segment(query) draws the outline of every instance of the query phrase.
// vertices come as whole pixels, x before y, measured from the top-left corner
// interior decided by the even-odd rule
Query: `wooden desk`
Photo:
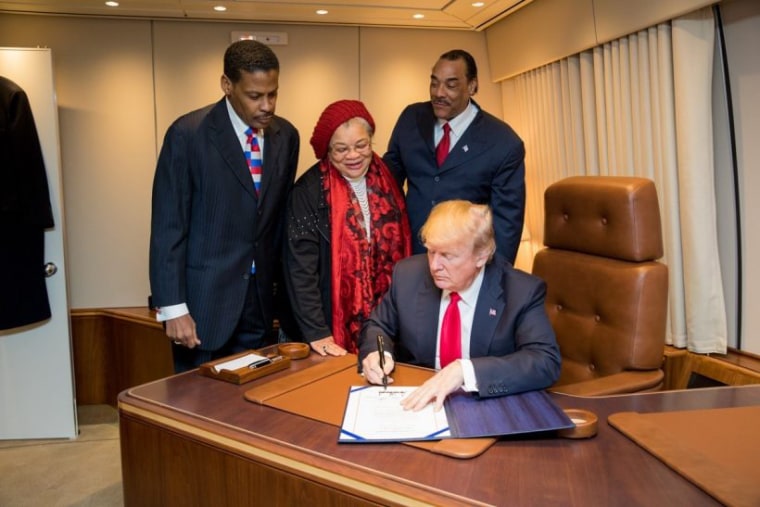
[[[550,437],[516,438],[500,441],[482,455],[471,460],[458,460],[400,444],[337,444],[338,428],[244,400],[243,394],[257,382],[272,381],[289,373],[284,371],[262,380],[240,386],[200,376],[197,372],[188,372],[121,392],[119,404],[125,506],[254,505],[611,505],[720,505],[712,498],[606,423],[609,414],[627,411],[652,412],[760,405],[760,386],[727,387],[594,398],[552,395],[563,408],[583,408],[596,413],[600,420],[598,436],[589,440],[570,440]],[[296,368],[330,359],[312,358],[292,364]]]

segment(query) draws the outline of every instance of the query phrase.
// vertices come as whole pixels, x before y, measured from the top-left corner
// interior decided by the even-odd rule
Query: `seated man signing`
[[[382,384],[383,374],[391,374],[395,361],[434,368],[440,371],[402,401],[406,409],[419,410],[433,400],[438,411],[448,394],[462,388],[485,398],[547,388],[559,377],[561,360],[554,333],[544,307],[546,288],[541,279],[513,268],[504,258],[496,253],[491,209],[486,205],[477,205],[461,199],[439,203],[431,212],[419,235],[428,252],[401,261],[395,266],[390,288],[363,326],[359,345],[360,359],[365,377],[369,383]],[[377,347],[377,335],[382,335],[385,353],[385,369],[381,369]]]

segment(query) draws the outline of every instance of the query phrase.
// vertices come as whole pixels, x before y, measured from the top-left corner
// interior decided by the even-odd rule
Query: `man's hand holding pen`
[[[377,335],[377,349],[379,360],[379,365],[382,371],[383,371],[382,382],[384,389],[387,389],[388,382],[388,378],[387,371],[385,371],[386,356],[384,350],[384,339],[382,335]]]
[[[393,379],[388,376],[395,369],[395,363],[390,354],[385,354],[382,346],[378,352],[372,352],[366,356],[362,363],[362,370],[367,381],[372,384],[384,385],[384,377],[387,383],[392,383]],[[381,353],[383,358],[381,363]]]
[[[449,394],[461,388],[464,384],[464,376],[461,361],[457,360],[449,364],[404,398],[400,403],[405,410],[418,411],[422,409],[430,403],[434,404],[434,411],[441,410],[445,399]],[[362,362],[362,367],[365,378],[369,383],[386,386],[394,381],[388,375],[395,369],[395,363],[391,355],[385,353],[385,344],[381,334],[377,339],[377,351],[369,353]]]

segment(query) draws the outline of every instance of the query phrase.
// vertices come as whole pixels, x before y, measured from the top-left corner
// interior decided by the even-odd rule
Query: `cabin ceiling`
[[[261,23],[282,23],[400,27],[451,29],[480,31],[534,0],[431,0],[240,0],[118,0],[119,7],[109,7],[104,0],[19,0],[15,1],[0,1],[0,11],[44,14],[162,19],[210,20]],[[226,7],[224,12],[215,11],[216,6]],[[326,10],[327,14],[317,14],[318,10]]]

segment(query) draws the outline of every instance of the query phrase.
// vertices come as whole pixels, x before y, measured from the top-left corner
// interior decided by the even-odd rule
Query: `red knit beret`
[[[361,101],[353,100],[340,100],[329,105],[322,113],[315,127],[311,138],[310,143],[314,150],[315,156],[320,160],[326,156],[328,149],[330,140],[338,127],[352,118],[356,117],[360,117],[366,120],[374,132],[375,126],[374,119]]]

